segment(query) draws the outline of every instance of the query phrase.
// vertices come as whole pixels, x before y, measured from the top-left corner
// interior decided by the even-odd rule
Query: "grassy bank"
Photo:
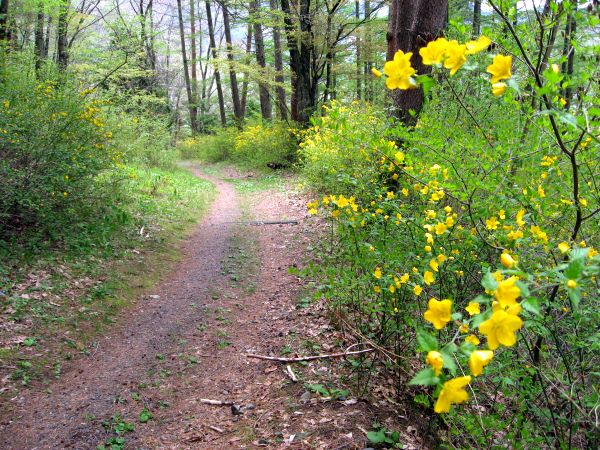
[[[35,382],[47,383],[53,378],[59,377],[63,363],[77,355],[93,352],[98,333],[115,320],[122,309],[130,305],[161,278],[178,258],[177,242],[187,235],[211,201],[215,190],[209,183],[199,179],[182,169],[143,169],[131,166],[105,176],[98,204],[90,208],[95,214],[66,225],[59,239],[30,231],[18,241],[4,242],[0,248],[0,309],[2,328],[0,332],[0,364],[3,378],[8,375],[1,388],[10,395],[17,388]]]

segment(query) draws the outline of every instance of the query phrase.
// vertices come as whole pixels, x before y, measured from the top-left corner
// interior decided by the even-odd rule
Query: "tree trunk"
[[[422,65],[422,60],[419,54],[419,49],[438,37],[443,29],[446,20],[448,4],[447,0],[392,0],[387,35],[387,60],[392,60],[397,50],[413,53],[411,60],[412,65],[420,75],[431,73],[431,66]],[[423,90],[419,88],[408,90],[399,90],[391,92],[394,105],[393,115],[409,125],[415,124],[423,103]]]
[[[43,54],[43,58],[47,60],[49,56],[50,38],[52,27],[52,17],[50,14],[48,17],[46,28],[45,39],[43,49],[44,53]]]
[[[257,0],[250,1],[250,9],[252,13],[253,26],[254,30],[255,46],[256,58],[258,65],[264,70],[266,67],[265,53],[262,27],[258,16],[259,10]],[[263,120],[271,120],[272,116],[272,110],[268,87],[262,79],[259,83],[259,94],[261,113]],[[261,75],[261,79],[264,78],[264,71]]]
[[[356,98],[360,101],[362,98],[362,69],[361,52],[360,31],[358,27],[355,31],[356,59]],[[360,0],[355,0],[355,19],[358,24],[360,17]]]
[[[194,105],[194,99],[193,99],[188,65],[188,61],[186,53],[186,49],[183,16],[182,11],[181,0],[177,0],[177,4],[179,24],[181,51],[183,63],[184,74],[190,119],[190,127],[193,135],[197,134],[197,110]]]
[[[224,98],[221,81],[220,73],[219,69],[215,65],[214,70],[216,86],[217,90],[219,107],[221,122],[223,126],[227,125],[225,109]],[[206,0],[205,4],[207,16],[207,20],[209,31],[209,38],[212,55],[213,59],[217,60],[217,52],[216,47],[215,32],[214,30],[215,26],[212,19],[212,14],[211,9],[210,0]]]
[[[283,72],[283,63],[281,43],[280,29],[276,24],[273,28],[274,59],[275,68],[277,72],[275,79],[277,85],[275,89],[276,93],[278,117],[282,120],[287,120],[287,111],[285,91],[283,85],[284,81]],[[270,7],[272,11],[277,11],[277,0],[270,0]]]
[[[8,42],[10,39],[10,35],[8,15],[9,11],[9,0],[0,0],[0,42],[4,41]]]
[[[244,118],[246,114],[247,100],[248,89],[249,81],[249,75],[248,70],[245,70],[243,76],[241,98],[241,107],[242,115]],[[251,52],[252,44],[252,26],[249,21],[247,25],[246,48],[246,55],[249,56]]]
[[[290,57],[289,62],[291,74],[291,84],[292,88],[291,99],[291,119],[298,122],[300,119],[298,104],[298,92],[299,86],[298,79],[300,54],[297,41],[295,25],[292,18],[289,0],[281,0],[281,7],[284,14],[285,31]]]
[[[234,59],[233,52],[233,48],[230,23],[230,17],[228,7],[224,1],[220,2],[223,12],[223,23],[227,48],[227,58],[229,62],[229,70],[234,116],[237,126],[241,128],[242,115],[240,98],[236,72],[233,63]]]
[[[45,52],[44,49],[44,18],[45,20],[43,3],[41,1],[38,5],[38,9],[36,25],[35,32],[35,46],[34,50],[35,56],[35,65],[36,73],[40,71]]]
[[[576,22],[575,18],[572,14],[568,14],[566,20],[563,45],[563,55],[564,61],[562,64],[562,73],[566,75],[568,80],[572,77],[574,69],[574,59],[575,49],[572,43],[576,30]],[[563,97],[566,101],[564,108],[568,109],[572,100],[572,88],[569,84],[563,91]]]
[[[472,31],[473,37],[476,37],[480,35],[481,31],[481,0],[475,0],[474,2],[473,13],[473,27]]]
[[[311,64],[314,47],[312,32],[312,23],[310,13],[311,0],[300,0],[300,28],[301,36],[298,71],[297,75],[298,81],[297,89],[298,105],[298,114],[299,122],[303,124],[307,124],[316,106],[316,94],[317,84],[312,83],[312,77]]]
[[[57,29],[57,50],[56,61],[60,70],[64,70],[67,68],[69,61],[68,38],[68,11],[70,4],[70,0],[63,0],[60,7]]]
[[[366,101],[373,101],[373,76],[371,75],[372,61],[371,59],[372,55],[372,48],[371,31],[367,28],[363,27],[364,33],[363,57],[364,83],[364,97]],[[371,10],[370,0],[364,0],[364,8],[365,20],[370,19],[372,11]]]
[[[195,9],[194,4],[195,0],[190,0],[190,20],[191,42],[191,92],[193,107],[195,111],[195,116],[198,117],[198,102],[197,79],[197,63],[196,40],[196,24]],[[198,126],[198,132],[202,127]]]

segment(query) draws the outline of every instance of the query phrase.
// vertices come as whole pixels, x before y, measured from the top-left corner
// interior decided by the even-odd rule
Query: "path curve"
[[[63,448],[92,449],[105,437],[103,431],[82,419],[84,413],[102,416],[109,412],[120,387],[128,384],[153,367],[157,353],[166,354],[178,345],[175,341],[181,330],[193,329],[203,314],[201,308],[189,309],[190,303],[205,304],[210,301],[210,288],[222,279],[221,264],[227,253],[233,223],[240,218],[240,212],[235,191],[232,185],[202,172],[196,166],[188,166],[195,175],[214,184],[218,193],[208,212],[186,243],[182,259],[167,281],[160,284],[153,292],[160,299],[142,300],[124,314],[127,315],[111,333],[100,340],[98,350],[92,355],[72,363],[61,379],[53,384],[51,394],[36,392],[25,393],[19,400],[10,417],[0,419],[0,449],[46,449]]]

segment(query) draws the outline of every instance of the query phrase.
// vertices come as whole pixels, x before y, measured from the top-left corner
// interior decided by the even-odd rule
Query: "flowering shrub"
[[[316,120],[301,146],[308,181],[330,193],[308,204],[309,214],[323,213],[335,231],[326,260],[324,293],[338,322],[349,332],[376,345],[387,366],[397,374],[398,390],[403,381],[417,386],[414,398],[451,424],[449,439],[471,448],[509,444],[522,439],[535,446],[597,446],[598,373],[593,368],[598,366],[598,281],[600,257],[592,244],[598,233],[599,198],[594,159],[598,141],[573,110],[565,110],[558,94],[565,79],[555,64],[539,73],[528,64],[516,64],[511,55],[491,55],[491,61],[483,64],[482,52],[492,40],[483,37],[463,43],[439,38],[419,51],[425,64],[434,65],[445,85],[434,88],[429,106],[411,131],[400,126],[384,129],[384,119],[359,105],[343,106],[333,103],[326,118]],[[388,89],[410,89],[434,80],[417,74],[410,64],[411,54],[400,52],[383,67]],[[462,81],[464,92],[479,91],[471,99],[457,95],[454,78],[468,69],[474,76]],[[522,96],[525,88],[550,109],[539,115]],[[515,139],[515,119],[525,122]],[[472,111],[483,111],[480,121]]]
[[[292,130],[288,129],[285,123],[275,123],[271,124],[266,124],[248,125],[236,136],[234,148],[232,149],[231,156],[232,160],[244,165],[255,167],[264,168],[270,165],[288,167],[295,161],[296,149],[297,145],[293,138]]]
[[[55,217],[70,217],[73,221],[73,206],[90,197],[93,177],[103,170],[115,166],[123,156],[111,146],[112,133],[106,129],[101,109],[101,102],[87,99],[85,92],[80,92],[67,80],[57,78],[40,81],[25,73],[16,74],[0,73],[0,231],[9,232],[36,225],[41,228],[49,228],[56,224]],[[3,66],[8,73],[10,68]]]

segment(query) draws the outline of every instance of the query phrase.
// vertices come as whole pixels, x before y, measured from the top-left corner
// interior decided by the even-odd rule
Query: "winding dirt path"
[[[195,329],[203,313],[201,309],[189,308],[190,304],[206,304],[211,302],[212,288],[223,280],[221,267],[229,248],[233,224],[241,216],[236,193],[231,184],[201,173],[197,168],[192,168],[194,174],[213,182],[218,191],[218,195],[206,216],[186,244],[182,261],[168,279],[156,289],[151,298],[141,300],[115,330],[101,340],[97,351],[89,357],[80,359],[51,387],[52,393],[26,393],[19,400],[7,424],[0,429],[0,447],[4,449],[65,448],[95,448],[107,436],[104,428],[84,419],[84,415],[88,417],[103,417],[114,408],[115,400],[123,388],[156,366],[156,354],[169,354],[184,335]]]

